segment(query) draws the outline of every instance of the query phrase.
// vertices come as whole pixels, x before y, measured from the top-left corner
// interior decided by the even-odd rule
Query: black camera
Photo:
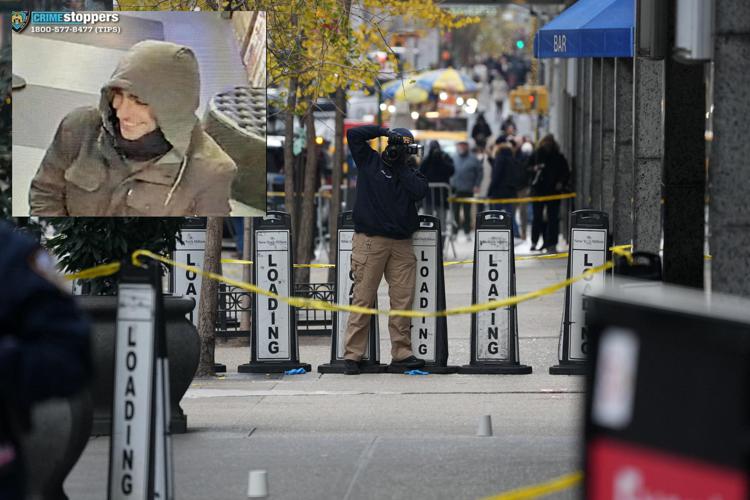
[[[423,146],[415,143],[413,137],[399,132],[401,130],[408,132],[404,129],[398,129],[388,132],[388,145],[384,152],[384,157],[391,162],[397,161],[399,158],[406,157],[413,155],[417,155],[421,157],[423,152]]]
[[[424,146],[420,144],[410,144],[406,146],[406,151],[408,155],[415,155],[420,157],[420,159],[423,155]]]
[[[421,157],[424,149],[422,145],[414,144],[401,144],[395,145],[390,143],[390,141],[384,152],[384,155],[387,160],[391,162],[395,161],[402,157],[407,157],[413,155]]]

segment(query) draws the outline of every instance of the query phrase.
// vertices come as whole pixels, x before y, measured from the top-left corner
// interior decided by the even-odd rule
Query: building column
[[[570,166],[573,170],[575,190],[577,194],[575,201],[575,206],[577,210],[585,207],[585,198],[583,186],[585,155],[585,121],[586,109],[584,95],[584,69],[585,61],[580,59],[575,60],[577,77],[576,80],[576,95],[574,101],[575,114],[574,121],[574,132],[573,139],[574,149],[573,158]]]
[[[633,63],[633,153],[634,161],[633,184],[633,250],[659,254],[661,247],[662,221],[662,176],[664,149],[663,104],[664,61],[636,57]]]
[[[592,59],[583,59],[583,69],[582,78],[583,82],[582,103],[583,108],[582,135],[582,154],[581,197],[581,208],[591,208],[591,171],[592,159],[591,155],[592,143],[592,112],[593,108],[592,103]]]
[[[665,103],[664,126],[665,133],[664,154],[664,244],[663,262],[665,282],[703,289],[704,274],[705,166],[706,157],[705,138],[705,89],[703,64],[684,64],[669,55],[665,61],[664,94]],[[674,47],[676,19],[676,0],[670,0],[668,11],[668,47]]]
[[[591,104],[592,108],[591,131],[591,172],[590,183],[591,207],[597,210],[602,210],[602,166],[601,162],[602,118],[603,109],[602,102],[602,75],[603,63],[601,58],[594,58],[592,62],[592,73],[591,77],[592,91]]]
[[[710,189],[710,214],[711,288],[715,291],[750,297],[750,209],[750,172],[747,167],[750,156],[750,143],[747,136],[750,125],[750,88],[747,83],[750,72],[750,3],[745,0],[716,0],[713,93],[714,98],[713,127],[713,141],[711,147],[711,161],[709,167]]]
[[[633,142],[633,58],[619,58],[614,60],[614,129],[612,137],[614,181],[614,187],[612,213],[612,223],[613,241],[615,245],[631,244],[633,236],[633,185],[634,177]]]
[[[602,98],[601,139],[600,161],[601,167],[601,209],[609,214],[611,222],[613,214],[614,184],[615,176],[613,158],[614,141],[615,99],[614,95],[615,77],[615,58],[604,58],[602,62]]]

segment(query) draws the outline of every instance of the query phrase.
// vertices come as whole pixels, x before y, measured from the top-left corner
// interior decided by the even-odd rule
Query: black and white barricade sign
[[[337,251],[335,300],[337,305],[352,305],[354,289],[354,279],[351,266],[352,243],[354,234],[354,226],[351,210],[339,214],[337,237]],[[347,311],[333,311],[333,327],[331,345],[331,363],[319,365],[317,370],[321,373],[344,373],[345,339],[349,315]],[[368,342],[360,364],[360,370],[364,373],[382,373],[387,366],[380,363],[379,358],[380,350],[378,316],[371,316]],[[377,298],[373,307],[377,309]]]
[[[207,218],[190,217],[186,219],[185,223],[181,225],[181,241],[177,240],[172,260],[182,264],[202,269],[205,252]],[[188,318],[198,329],[199,313],[199,307],[202,278],[197,273],[179,268],[172,269],[170,265],[171,280],[171,288],[173,295],[194,298],[195,306],[188,314]],[[215,363],[215,372],[220,373],[226,372],[226,366],[220,363]]]
[[[419,215],[419,229],[412,235],[413,247],[417,262],[415,292],[412,309],[416,311],[433,312],[445,309],[446,305],[440,219],[432,216]],[[411,329],[412,351],[417,358],[425,360],[426,364],[424,370],[431,373],[442,374],[456,373],[458,366],[448,366],[447,317],[420,317],[411,319]]]
[[[163,316],[160,270],[156,264],[141,269],[124,262],[120,272],[115,350],[114,383],[108,488],[108,500],[133,499],[170,499],[174,497],[171,442],[169,431],[169,412],[166,340]]]
[[[559,364],[549,368],[549,374],[576,375],[584,375],[586,371],[586,362],[589,346],[586,323],[586,296],[602,290],[607,279],[604,272],[589,276],[570,285],[565,292],[565,304],[559,342]],[[605,212],[583,209],[570,213],[569,250],[567,269],[567,278],[579,275],[588,270],[605,264],[609,255],[609,242],[608,233],[609,227],[608,216]]]
[[[180,231],[182,242],[177,240],[172,260],[181,264],[199,268],[203,267],[206,241],[206,218],[188,218],[186,223],[182,225]],[[174,295],[179,296],[192,297],[196,304],[194,308],[188,315],[188,319],[198,328],[198,315],[201,286],[201,278],[197,273],[179,268],[170,269],[172,276],[172,291]]]
[[[292,369],[303,368],[307,371],[311,370],[311,365],[299,362],[299,356],[296,326],[296,315],[289,304],[276,298],[254,293],[252,316],[251,361],[238,367],[238,372],[251,373],[280,373]],[[254,218],[253,225],[254,250],[253,281],[258,287],[284,297],[292,296],[294,292],[294,280],[292,260],[293,250],[290,216],[286,213],[269,211],[266,216]]]
[[[477,214],[474,253],[473,284],[472,303],[476,304],[502,300],[516,295],[516,287],[514,245],[512,230],[512,215],[503,211],[491,210]],[[470,364],[459,367],[459,373],[468,374],[530,374],[533,368],[519,363],[517,307],[514,305],[472,314],[471,323],[471,347]]]

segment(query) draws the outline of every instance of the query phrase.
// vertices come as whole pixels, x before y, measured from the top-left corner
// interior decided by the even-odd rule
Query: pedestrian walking
[[[474,154],[470,154],[469,150],[469,146],[466,141],[462,141],[457,144],[457,153],[454,159],[455,171],[451,181],[453,187],[457,198],[469,198],[474,196],[479,191],[483,176],[483,168],[481,163]],[[471,204],[458,202],[454,204],[454,221],[462,228],[468,239],[471,239],[471,219],[472,209]],[[463,213],[463,219],[459,218],[462,211]]]
[[[502,115],[504,103],[508,95],[508,85],[505,79],[498,70],[492,70],[491,92],[493,101],[495,105],[495,116],[498,121],[502,120]]]
[[[560,153],[558,144],[550,133],[542,138],[531,160],[532,170],[534,174],[531,184],[531,196],[547,196],[562,193],[568,182],[570,175],[568,163],[564,156]],[[555,253],[559,235],[559,222],[560,200],[533,202],[532,241],[532,250],[537,250],[537,243],[541,237],[543,241],[539,250]]]
[[[476,145],[477,146],[483,149],[487,146],[487,141],[492,134],[491,129],[485,118],[484,113],[480,112],[474,125],[471,132],[471,136],[474,140]]]
[[[501,124],[501,135],[515,136],[517,127],[513,115],[509,115]]]
[[[415,157],[409,153],[409,147],[415,141],[410,131],[402,128],[390,130],[376,126],[362,126],[350,129],[347,133],[348,144],[358,168],[357,195],[353,216],[355,231],[352,243],[351,269],[354,278],[353,305],[370,308],[374,306],[379,285],[384,275],[389,287],[390,304],[393,309],[408,310],[412,308],[416,278],[416,259],[412,244],[412,235],[419,228],[416,204],[426,196],[428,189],[427,179],[416,169]],[[409,317],[391,316],[388,324],[391,341],[392,367],[405,370],[423,367],[425,362],[413,356]],[[371,316],[352,312],[349,316],[345,340],[345,373],[352,376],[360,373],[359,363],[366,349]],[[388,137],[388,145],[381,156],[369,146],[368,141],[382,136]]]
[[[530,168],[530,163],[534,150],[533,144],[526,137],[522,137],[520,146],[516,152],[516,161],[519,165],[521,177],[519,180],[519,188],[516,195],[520,198],[525,198],[531,196],[531,188],[530,183],[532,178]],[[519,224],[520,239],[526,240],[529,222],[534,217],[530,215],[532,208],[530,203],[518,203],[515,205]]]
[[[435,183],[448,184],[455,171],[453,159],[446,153],[442,149],[438,141],[433,140],[429,144],[428,153],[419,166],[419,170],[430,184]],[[423,206],[425,210],[439,217],[441,221],[441,227],[445,228],[447,206],[448,208],[449,187],[445,188],[430,188],[424,202]]]
[[[518,171],[519,166],[514,157],[514,153],[512,145],[508,142],[502,142],[495,146],[494,158],[492,165],[492,178],[488,192],[488,197],[498,199],[509,199],[517,197]],[[515,207],[513,203],[493,203],[492,208],[496,210],[502,210],[508,213],[512,217],[513,237],[519,237],[519,230],[514,215],[515,211]]]

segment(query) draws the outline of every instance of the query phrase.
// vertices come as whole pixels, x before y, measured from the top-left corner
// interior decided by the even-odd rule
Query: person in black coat
[[[496,146],[492,166],[492,175],[488,193],[488,198],[517,198],[517,181],[515,177],[517,173],[517,166],[512,145],[508,142],[502,142]],[[514,237],[519,237],[519,230],[514,216],[515,208],[514,204],[510,203],[504,203],[502,204],[493,204],[492,209],[506,211],[512,218],[513,231]]]
[[[89,326],[76,306],[71,295],[58,284],[52,259],[31,239],[0,220],[0,279],[4,285],[0,289],[0,500],[19,500],[24,498],[24,475],[22,451],[19,444],[23,434],[30,430],[32,406],[49,398],[70,396],[81,390],[90,379],[92,368],[89,351]]]
[[[531,187],[531,196],[544,196],[562,193],[569,181],[570,171],[567,160],[559,151],[559,147],[553,136],[549,134],[542,138],[530,162],[532,166],[533,176]],[[533,202],[532,243],[532,250],[536,250],[538,240],[541,235],[543,242],[539,250],[555,254],[559,236],[559,222],[560,200]],[[546,220],[543,216],[546,210]]]
[[[401,128],[390,130],[376,126],[363,126],[349,129],[347,133],[348,144],[359,170],[356,201],[353,213],[355,232],[352,240],[351,271],[354,283],[351,304],[362,307],[374,307],[378,287],[384,275],[389,285],[390,304],[393,309],[411,310],[413,304],[417,264],[412,242],[412,234],[418,230],[419,220],[416,206],[427,194],[428,182],[416,168],[416,158],[411,147],[415,139],[409,130]],[[391,369],[403,371],[423,367],[425,362],[414,355],[410,333],[410,318],[403,316],[392,316],[389,321],[389,331],[391,339]],[[344,343],[345,353],[345,375],[360,374],[360,363],[366,350],[371,320],[371,315],[350,312]],[[371,148],[368,141],[381,136],[388,136],[388,147],[380,154]]]
[[[492,135],[491,129],[484,116],[484,112],[480,112],[474,125],[471,132],[471,136],[474,140],[477,146],[483,149],[486,147],[487,142],[488,138]]]
[[[453,159],[441,149],[439,142],[433,140],[429,144],[429,150],[427,155],[420,165],[419,170],[429,183],[441,183],[448,184],[455,171]],[[444,212],[447,206],[447,200],[450,190],[449,186],[443,189],[431,188],[425,199],[424,208],[431,213]],[[437,215],[444,221],[445,213],[441,213]]]

